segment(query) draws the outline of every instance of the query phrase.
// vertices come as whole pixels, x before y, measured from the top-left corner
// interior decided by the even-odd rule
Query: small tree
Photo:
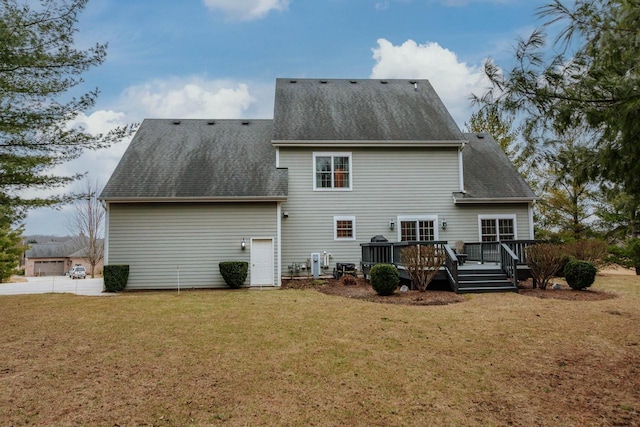
[[[90,266],[90,274],[93,279],[95,276],[95,267],[104,259],[104,241],[100,238],[103,234],[105,210],[98,199],[98,190],[99,186],[97,182],[93,183],[86,181],[83,191],[85,198],[78,199],[74,204],[75,210],[68,223],[67,227],[70,233],[75,236],[81,249],[83,258],[86,258]]]
[[[429,284],[438,273],[444,263],[445,259],[442,249],[432,245],[416,245],[402,249],[401,256],[402,262],[406,268],[408,273],[412,280],[412,283],[422,292],[426,291]]]
[[[531,269],[531,273],[534,279],[534,289],[537,285],[540,289],[546,289],[551,279],[559,270],[563,264],[564,254],[561,246],[552,244],[536,244],[526,248],[527,263]]]

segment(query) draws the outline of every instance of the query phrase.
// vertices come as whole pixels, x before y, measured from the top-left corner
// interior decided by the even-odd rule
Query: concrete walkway
[[[109,293],[103,292],[103,279],[99,278],[93,279],[89,278],[85,279],[72,279],[67,276],[49,276],[45,277],[26,277],[27,282],[15,283],[4,283],[0,284],[0,295],[38,294],[45,293],[73,293],[78,295],[101,296],[109,296],[118,295],[115,293]]]

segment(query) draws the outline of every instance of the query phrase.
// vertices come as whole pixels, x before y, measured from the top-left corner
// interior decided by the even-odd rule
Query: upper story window
[[[351,153],[313,153],[314,163],[314,190],[351,190]]]
[[[480,237],[482,242],[490,242],[510,240],[516,240],[515,219],[515,215],[480,215],[479,219]]]
[[[398,217],[399,230],[399,241],[432,241],[437,240],[437,226],[436,228],[437,220],[437,216],[420,216],[418,217]]]

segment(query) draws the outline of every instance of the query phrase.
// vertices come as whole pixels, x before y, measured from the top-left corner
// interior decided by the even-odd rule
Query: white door
[[[250,277],[251,286],[273,286],[274,269],[273,266],[273,239],[252,239],[251,242],[251,279]]]

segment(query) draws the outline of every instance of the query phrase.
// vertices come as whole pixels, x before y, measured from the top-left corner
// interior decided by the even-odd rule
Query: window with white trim
[[[418,217],[398,217],[398,222],[399,226],[398,233],[398,241],[432,241],[437,240],[437,216],[420,216]]]
[[[490,215],[479,215],[479,222],[480,240],[483,242],[490,242],[510,240],[514,240],[517,238],[515,225],[516,221],[516,215],[500,215],[496,216]]]
[[[351,153],[313,153],[314,173],[314,190],[351,190]]]
[[[356,233],[355,229],[356,223],[355,216],[334,216],[334,240],[356,240]]]

